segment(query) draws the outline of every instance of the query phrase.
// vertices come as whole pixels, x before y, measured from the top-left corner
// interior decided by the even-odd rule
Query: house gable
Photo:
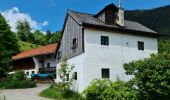
[[[62,32],[62,38],[60,42],[60,44],[58,50],[56,50],[56,56],[57,62],[60,62],[62,57],[66,56],[68,59],[72,57],[76,56],[82,53],[83,53],[83,36],[82,32],[83,34],[83,29],[78,20],[79,19],[75,19],[77,18],[69,12],[71,11],[68,11],[66,16],[65,21]],[[61,56],[59,59],[58,55],[59,51],[62,54],[60,54]],[[74,43],[72,42],[75,42],[76,40],[76,45],[73,46]]]

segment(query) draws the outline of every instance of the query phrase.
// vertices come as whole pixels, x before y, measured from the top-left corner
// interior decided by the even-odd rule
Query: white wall
[[[151,53],[157,53],[158,49],[157,44],[157,39],[155,38],[140,36],[131,35],[127,34],[121,34],[117,32],[102,31],[90,29],[85,29],[84,32],[85,42],[84,71],[84,87],[88,86],[91,81],[96,78],[101,78],[101,69],[104,68],[109,68],[110,70],[110,79],[114,81],[115,81],[118,76],[121,80],[122,80],[126,81],[130,79],[130,76],[125,75],[124,71],[123,66],[124,63],[129,62],[135,60],[142,59],[150,56]],[[109,46],[107,46],[101,45],[101,36],[109,36]],[[138,50],[137,41],[143,41],[144,43],[144,51],[142,51]]]
[[[132,76],[128,76],[125,74],[125,70],[123,68],[123,64],[131,61],[145,58],[150,56],[151,53],[157,53],[158,49],[157,44],[157,39],[155,38],[140,36],[131,35],[127,34],[123,34],[115,32],[106,31],[102,31],[91,29],[84,29],[84,34],[85,52],[82,54],[75,57],[69,59],[68,62],[70,64],[74,64],[75,66],[75,71],[77,71],[77,81],[75,81],[73,86],[74,88],[73,90],[77,91],[81,93],[89,84],[90,86],[90,82],[95,79],[101,78],[101,69],[104,68],[109,68],[110,70],[110,78],[113,82],[114,81],[119,77],[120,79],[125,81],[129,80]],[[101,45],[101,36],[109,36],[109,46],[107,46]],[[144,43],[144,51],[142,51],[138,50],[137,41],[143,41]],[[59,82],[60,80],[58,76],[56,81]],[[58,69],[60,64],[57,64],[57,71]]]
[[[74,65],[75,67],[73,71],[73,72],[77,72],[77,80],[75,80],[74,79],[72,88],[74,91],[81,92],[84,90],[84,68],[83,70],[84,66],[83,67],[84,63],[84,54],[80,54],[82,55],[79,55],[70,59],[67,61],[69,65]],[[61,82],[61,81],[59,77],[57,73],[57,77],[56,82]],[[57,66],[56,70],[58,70],[60,65],[60,64],[61,63],[57,64]],[[69,77],[71,77],[70,75]]]

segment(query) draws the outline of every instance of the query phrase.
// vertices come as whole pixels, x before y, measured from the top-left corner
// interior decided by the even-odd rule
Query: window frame
[[[109,79],[110,78],[110,68],[103,68],[101,69],[101,78],[106,78]],[[108,70],[108,73],[104,73],[104,72],[107,72],[106,70]],[[105,70],[105,71],[104,71]],[[108,74],[108,75],[107,75]]]
[[[72,41],[71,48],[74,49],[78,46],[78,38],[74,37],[76,38],[73,38]]]
[[[101,45],[108,46],[109,46],[109,36],[101,36],[100,39],[101,37],[100,42],[101,40]]]
[[[144,51],[145,48],[144,43],[143,41],[137,41],[138,50]]]

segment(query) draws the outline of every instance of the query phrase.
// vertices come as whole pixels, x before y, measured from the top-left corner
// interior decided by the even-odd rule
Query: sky
[[[15,30],[17,20],[22,20],[26,19],[29,22],[32,29],[32,31],[38,29],[45,33],[47,29],[49,29],[53,32],[61,30],[63,25],[64,19],[68,8],[69,9],[74,10],[76,11],[88,13],[95,14],[105,7],[107,5],[111,3],[113,3],[116,5],[118,5],[118,1],[120,0],[0,0],[0,12],[5,18],[8,22],[11,27],[11,30],[15,32],[16,32],[16,28]],[[159,7],[161,6],[170,5],[170,0],[121,0],[122,2],[122,7],[126,10],[146,9],[150,9]]]

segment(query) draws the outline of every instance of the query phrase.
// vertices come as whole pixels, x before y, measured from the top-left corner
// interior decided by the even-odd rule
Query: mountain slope
[[[140,23],[158,32],[163,34],[168,35],[170,36],[170,5],[168,6],[166,6],[158,8],[147,10],[137,10],[129,11],[125,11],[125,19],[139,22]]]

